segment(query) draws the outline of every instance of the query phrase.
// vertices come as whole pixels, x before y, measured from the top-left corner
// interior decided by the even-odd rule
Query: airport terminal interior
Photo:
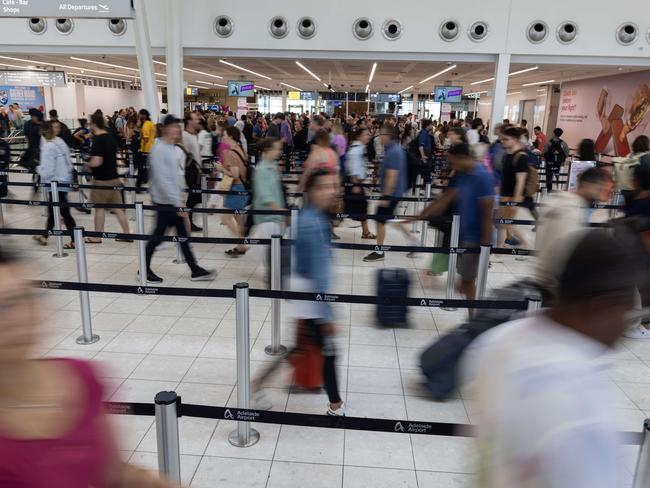
[[[467,0],[450,11],[437,2],[392,4],[383,0],[242,3],[232,0],[79,0],[3,0],[0,13],[0,370],[0,487],[389,488],[650,487],[650,257],[650,23],[642,0],[621,1],[614,12],[603,0],[539,3]]]

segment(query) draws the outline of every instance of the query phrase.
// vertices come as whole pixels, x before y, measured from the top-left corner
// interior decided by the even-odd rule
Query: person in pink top
[[[34,350],[39,334],[39,313],[42,309],[36,291],[22,278],[25,274],[22,263],[16,258],[0,250],[0,306],[2,313],[0,320],[0,487],[16,488],[168,488],[175,486],[146,471],[123,462],[120,457],[114,435],[102,407],[102,387],[90,363],[71,359],[31,359],[35,354]]]
[[[341,123],[337,121],[333,124],[332,129],[332,135],[331,144],[335,147],[339,157],[345,156],[347,149],[347,141]]]

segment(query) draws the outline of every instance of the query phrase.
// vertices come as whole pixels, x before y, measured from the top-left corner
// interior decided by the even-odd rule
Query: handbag
[[[233,177],[225,174],[222,177],[221,181],[220,181],[218,189],[221,191],[230,191],[232,187],[234,179]]]

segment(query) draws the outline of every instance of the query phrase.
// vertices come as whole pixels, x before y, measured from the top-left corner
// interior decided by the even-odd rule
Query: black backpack
[[[562,139],[553,139],[550,141],[550,145],[549,149],[545,152],[544,156],[547,163],[550,163],[554,166],[558,166],[562,165],[565,161],[567,156],[562,146]]]
[[[195,160],[191,153],[187,152],[182,145],[176,145],[182,149],[186,157],[185,162],[185,180],[186,184],[189,189],[197,189],[201,188],[201,167],[199,163]]]

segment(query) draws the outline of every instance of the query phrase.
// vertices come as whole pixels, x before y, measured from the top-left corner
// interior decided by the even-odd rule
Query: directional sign
[[[63,71],[40,71],[18,70],[0,70],[0,85],[27,86],[61,87],[66,86],[66,79]]]
[[[41,17],[62,18],[133,18],[131,0],[103,0],[99,1],[85,0],[73,0],[69,1],[55,0],[1,0],[0,17],[35,18]]]

